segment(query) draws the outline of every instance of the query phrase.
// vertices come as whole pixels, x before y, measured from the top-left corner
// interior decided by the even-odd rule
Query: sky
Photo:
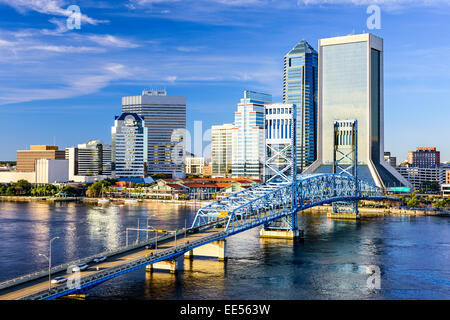
[[[450,160],[450,44],[450,0],[444,0],[275,0],[127,0],[121,1],[67,0],[0,0],[0,160],[16,160],[16,151],[38,144],[55,144],[64,149],[96,138],[110,144],[114,116],[121,114],[121,96],[140,95],[143,89],[166,89],[169,95],[187,96],[187,128],[193,135],[194,121],[202,121],[203,133],[213,125],[233,122],[235,109],[245,89],[273,94],[273,102],[282,102],[283,56],[303,38],[317,50],[318,39],[337,36],[370,32],[384,39],[384,91],[385,151],[389,151],[400,161],[407,159],[407,152],[419,146],[434,146],[441,151],[441,162]],[[71,13],[66,9],[71,5],[79,6],[81,14],[80,29],[71,29],[66,25]],[[380,7],[380,29],[368,29],[367,20],[373,12],[366,12],[371,4]]]

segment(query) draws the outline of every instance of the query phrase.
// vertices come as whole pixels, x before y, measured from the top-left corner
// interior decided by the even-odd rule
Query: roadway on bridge
[[[128,252],[108,257],[108,259],[99,263],[90,263],[89,268],[84,271],[81,271],[81,278],[91,275],[109,268],[116,267],[120,265],[128,263],[129,261],[144,257],[147,254],[155,253],[175,246],[175,241],[174,237],[172,239],[163,241],[157,243],[157,249],[148,250],[144,247],[131,250]],[[0,300],[14,300],[21,299],[36,293],[48,290],[49,284],[48,277],[44,277],[35,280],[2,290],[0,292]],[[186,233],[186,237],[180,237],[176,239],[177,247],[185,245],[189,241],[196,240],[224,230],[219,228],[205,230],[192,234]],[[70,276],[65,272],[60,272],[52,275],[52,279],[61,276]],[[54,284],[51,286],[54,287],[58,285]]]

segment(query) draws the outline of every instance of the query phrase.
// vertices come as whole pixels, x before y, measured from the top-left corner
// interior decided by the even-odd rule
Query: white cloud
[[[105,35],[90,35],[86,37],[89,40],[99,44],[103,46],[113,47],[130,48],[135,48],[140,46],[125,39],[120,38],[112,35],[107,34]]]
[[[40,45],[36,46],[31,46],[27,48],[24,48],[24,50],[39,50],[52,52],[63,53],[84,53],[93,52],[100,53],[98,52],[103,52],[106,50],[96,47],[89,47],[81,46],[77,47],[75,46],[53,45]]]
[[[52,88],[46,89],[28,89],[6,88],[4,86],[0,92],[0,105],[40,100],[61,99],[94,93],[107,86],[113,81],[125,78],[131,75],[125,65],[117,64],[107,64],[98,69],[90,70],[88,73],[77,75],[70,74],[62,78],[59,83]]]

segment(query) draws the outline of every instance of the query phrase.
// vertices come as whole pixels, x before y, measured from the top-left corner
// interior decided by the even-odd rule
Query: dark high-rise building
[[[317,99],[318,53],[303,39],[291,50],[284,57],[283,101],[286,104],[296,104],[297,116],[297,171],[302,173],[304,169],[313,163],[316,158],[317,148]]]

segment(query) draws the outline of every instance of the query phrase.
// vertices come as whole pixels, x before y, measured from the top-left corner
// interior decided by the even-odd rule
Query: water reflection
[[[304,241],[259,238],[258,227],[227,239],[227,262],[204,259],[184,260],[182,269],[176,276],[169,273],[148,273],[143,269],[131,272],[106,282],[90,291],[92,298],[157,299],[390,299],[450,299],[450,232],[448,219],[425,217],[387,217],[358,221],[339,221],[327,219],[326,214],[299,214],[299,223],[305,234]],[[0,281],[45,268],[47,261],[37,255],[48,251],[48,240],[55,236],[61,237],[53,243],[54,264],[94,254],[106,249],[113,248],[125,243],[125,229],[138,226],[145,227],[147,222],[154,228],[172,230],[192,223],[196,211],[194,207],[154,202],[144,203],[135,206],[110,204],[101,207],[76,203],[0,203]],[[366,266],[379,266],[381,273],[381,290],[368,290]],[[140,232],[141,241],[146,237],[146,232]]]

